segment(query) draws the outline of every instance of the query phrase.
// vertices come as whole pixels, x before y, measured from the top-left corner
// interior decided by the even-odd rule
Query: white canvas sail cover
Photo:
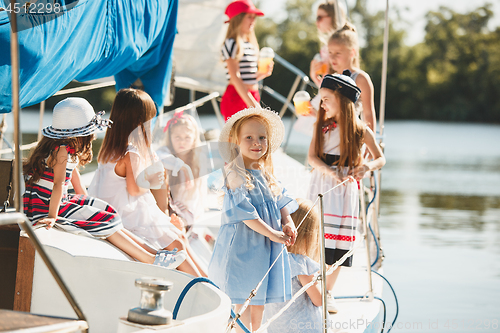
[[[228,24],[223,23],[228,19],[224,12],[226,7],[232,0],[184,0],[179,2],[179,6],[177,26],[178,32],[174,45],[174,55],[176,70],[175,86],[187,89],[206,92],[216,92],[223,93],[227,85],[227,80],[225,76],[224,64],[221,59],[221,47],[224,41]]]

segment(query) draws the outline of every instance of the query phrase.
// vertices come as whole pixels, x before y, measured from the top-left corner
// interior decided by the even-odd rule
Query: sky
[[[437,11],[440,6],[446,6],[459,13],[467,13],[489,2],[493,4],[492,10],[496,14],[490,23],[491,30],[500,25],[500,0],[404,0],[389,0],[390,13],[394,13],[393,9],[397,8],[401,9],[401,15],[403,19],[409,22],[407,32],[408,36],[406,42],[409,46],[423,41],[425,33],[425,14],[429,11]],[[285,19],[284,5],[287,0],[261,0],[259,6],[268,17],[271,16],[276,22]],[[385,9],[386,4],[386,0],[367,0],[367,4],[370,10],[377,11]],[[346,0],[350,9],[354,5],[355,0]],[[317,4],[321,3],[323,1],[318,1]],[[341,3],[345,0],[339,0]]]

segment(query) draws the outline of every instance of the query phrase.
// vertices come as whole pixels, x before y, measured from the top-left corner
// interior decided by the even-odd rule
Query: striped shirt
[[[244,49],[242,58],[239,61],[239,69],[240,73],[243,83],[247,84],[252,85],[257,83],[256,76],[257,78],[258,62],[257,53],[255,49],[254,45],[249,42],[244,42],[243,45]],[[221,49],[222,53],[222,58],[224,62],[230,58],[235,59],[237,54],[237,47],[236,43],[234,39],[226,39]],[[225,64],[226,72],[226,77],[229,81],[230,77],[227,68],[227,63]]]

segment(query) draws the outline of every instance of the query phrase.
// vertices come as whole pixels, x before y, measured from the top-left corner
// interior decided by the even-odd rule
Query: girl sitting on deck
[[[122,89],[117,94],[113,103],[110,118],[113,123],[112,127],[107,130],[98,157],[99,166],[89,187],[89,192],[114,206],[122,218],[125,227],[157,248],[173,251],[177,249],[187,251],[187,258],[177,269],[195,276],[207,276],[197,264],[195,256],[183,234],[171,223],[170,218],[158,206],[152,191],[157,191],[157,196],[167,200],[166,188],[164,184],[165,170],[150,147],[151,135],[151,125],[150,121],[156,114],[156,107],[150,96],[143,91],[134,89]]]
[[[385,164],[385,158],[379,146],[371,129],[355,115],[355,103],[359,97],[360,90],[350,76],[348,69],[344,74],[325,75],[320,88],[321,104],[318,112],[316,126],[308,153],[308,160],[313,169],[308,195],[308,199],[315,200],[319,193],[324,193],[349,177],[351,181],[324,195],[325,219],[325,260],[327,265],[332,265],[344,256],[353,246],[355,239],[355,231],[359,213],[359,196],[358,185],[354,180],[360,181],[367,172],[379,169]],[[333,313],[337,312],[331,292],[340,271],[340,267],[327,277],[326,285],[328,292],[328,310]],[[368,162],[364,160],[361,151],[364,143],[367,147],[374,160]],[[341,266],[352,266],[352,255]]]
[[[222,221],[209,267],[209,276],[231,299],[237,311],[269,269],[271,264],[277,259],[276,263],[270,271],[256,295],[251,301],[248,311],[244,312],[241,318],[244,324],[252,330],[256,330],[260,327],[265,304],[285,301],[291,298],[290,269],[286,248],[279,258],[283,245],[294,245],[297,231],[289,213],[295,211],[297,204],[279,184],[274,175],[271,154],[279,148],[284,136],[284,126],[280,118],[275,112],[259,108],[248,108],[233,115],[224,126],[219,137],[219,150],[223,158],[228,164],[224,171],[225,179]]]
[[[92,160],[92,142],[95,138],[94,132],[101,131],[110,126],[110,122],[101,118],[101,113],[96,115],[92,107],[85,99],[72,97],[61,101],[54,107],[52,125],[47,127],[42,130],[43,137],[37,145],[23,166],[26,184],[25,192],[23,196],[24,212],[30,220],[36,224],[45,225],[47,229],[53,227],[77,234],[105,239],[132,257],[144,263],[154,263],[169,268],[175,268],[185,259],[185,253],[163,253],[165,261],[160,259],[162,253],[151,248],[136,236],[124,229],[120,217],[114,209],[104,201],[88,196],[85,187],[82,186],[77,166],[84,166]],[[70,181],[76,194],[67,194]]]
[[[292,294],[296,293],[305,285],[312,281],[315,273],[319,271],[320,267],[318,263],[320,257],[319,246],[320,242],[319,237],[319,228],[320,222],[318,210],[313,208],[313,204],[310,200],[297,198],[299,208],[291,216],[297,228],[298,233],[295,244],[287,247],[291,269],[292,285]],[[268,326],[267,333],[280,333],[323,332],[322,317],[322,295],[319,282],[317,282],[306,290],[306,292],[297,298],[288,309]],[[265,305],[264,322],[266,322],[276,314],[284,307],[286,303],[274,303]],[[328,317],[326,322],[329,323]]]

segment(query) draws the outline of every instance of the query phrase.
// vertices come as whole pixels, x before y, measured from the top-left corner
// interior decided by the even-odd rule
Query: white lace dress
[[[117,175],[115,171],[116,163],[107,163],[105,164],[100,164],[88,189],[89,195],[99,198],[107,202],[114,207],[122,219],[124,227],[136,235],[142,238],[158,249],[162,249],[171,244],[174,240],[178,239],[180,232],[170,221],[170,217],[160,210],[151,191],[135,196],[130,195],[127,190],[126,182],[126,178]],[[126,151],[129,155],[134,169],[141,164],[141,158],[137,149],[130,144]]]

